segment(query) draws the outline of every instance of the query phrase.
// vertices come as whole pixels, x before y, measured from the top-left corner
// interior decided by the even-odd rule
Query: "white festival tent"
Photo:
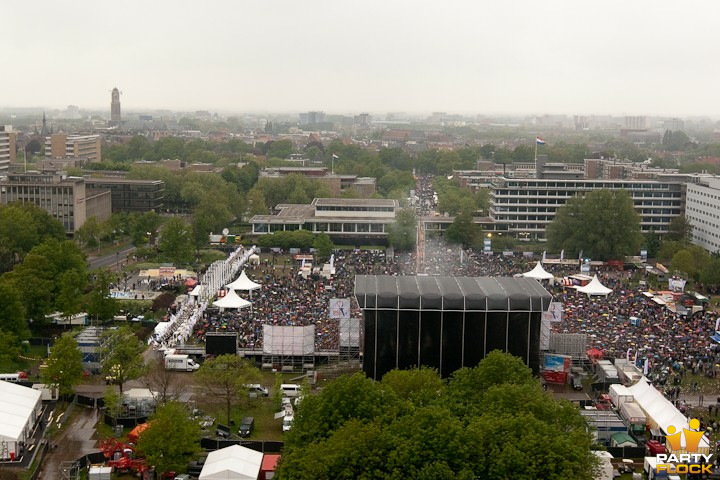
[[[236,280],[231,283],[226,285],[227,288],[233,290],[250,291],[255,290],[261,288],[260,284],[254,282],[248,278],[244,270],[243,269],[240,276]]]
[[[539,260],[535,266],[532,271],[521,274],[523,277],[532,278],[539,280],[548,280],[554,278],[554,275],[546,271],[542,266],[541,262]]]
[[[34,425],[41,415],[42,407],[42,391],[9,382],[0,381],[0,447],[7,448],[7,452],[14,452],[17,456],[20,443],[30,443]]]
[[[595,295],[598,296],[606,296],[612,292],[612,289],[605,287],[599,280],[596,274],[590,283],[582,287],[576,287],[577,292],[585,293],[589,296]]]
[[[245,447],[237,445],[233,445],[209,453],[199,476],[199,480],[258,480],[263,460],[263,454]]]
[[[647,379],[643,378],[635,384],[627,388],[634,399],[634,400],[648,416],[648,422],[651,429],[660,428],[664,434],[668,434],[668,427],[674,426],[676,431],[680,432],[684,429],[689,429],[689,420],[660,392],[648,383]],[[709,443],[706,437],[702,437],[698,447],[698,453],[709,453]],[[684,433],[681,437],[681,446],[685,445]]]
[[[223,297],[215,301],[213,305],[220,308],[239,309],[245,308],[251,306],[251,302],[243,299],[236,294],[234,290],[228,290],[227,294]]]

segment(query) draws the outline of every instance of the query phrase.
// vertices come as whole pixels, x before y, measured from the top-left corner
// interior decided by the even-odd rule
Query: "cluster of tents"
[[[252,299],[252,291],[262,288],[260,284],[254,282],[248,278],[244,270],[243,270],[240,276],[234,281],[226,285],[227,293],[214,302],[212,303],[215,307],[227,309],[241,309],[246,308],[252,305],[252,303],[240,297],[235,291],[248,291]]]
[[[573,286],[576,290],[589,296],[608,296],[612,291],[612,289],[605,287],[600,281],[596,274],[587,285],[581,286]],[[544,269],[541,261],[538,261],[535,267],[530,271],[519,275],[521,276],[535,279],[539,281],[546,280],[551,280],[555,278],[555,276]]]

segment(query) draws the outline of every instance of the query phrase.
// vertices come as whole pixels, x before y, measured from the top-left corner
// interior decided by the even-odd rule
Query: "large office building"
[[[388,227],[395,222],[395,214],[400,202],[393,199],[358,199],[336,198],[315,198],[310,205],[298,204],[280,204],[275,207],[276,215],[254,215],[251,220],[253,234],[266,234],[281,231],[307,230],[316,233],[327,233],[336,244],[373,245],[387,244]]]
[[[534,239],[545,239],[545,228],[554,220],[556,212],[572,197],[603,189],[628,191],[641,220],[641,228],[644,234],[653,231],[659,234],[666,233],[673,218],[683,215],[685,199],[685,183],[679,180],[591,180],[581,179],[571,180],[549,179],[511,179],[502,177],[493,179],[490,189],[490,215],[496,231],[506,232],[514,237]]]
[[[94,190],[87,187],[84,177],[70,177],[54,174],[45,174],[33,171],[20,174],[9,174],[4,177],[0,177],[0,205],[6,205],[12,203],[32,203],[47,211],[51,215],[62,223],[67,234],[71,235],[81,227],[87,219],[93,216],[99,221],[103,221],[109,218],[111,214],[111,195],[109,190]]]
[[[16,134],[10,125],[0,125],[0,174],[9,171],[10,163],[16,161]]]
[[[436,368],[444,379],[461,367],[474,367],[490,352],[497,349],[510,353],[522,359],[535,373],[539,373],[541,325],[542,312],[549,308],[552,297],[538,281],[527,278],[497,277],[386,276],[372,276],[358,275],[355,279],[354,295],[363,314],[363,369],[368,377],[379,380],[392,369],[404,369],[425,366]]]
[[[101,151],[101,139],[99,135],[80,135],[54,134],[46,138],[45,143],[45,154],[46,158],[71,158],[82,159],[86,162],[99,162],[102,160]]]
[[[698,177],[696,183],[688,183],[686,195],[686,218],[693,227],[693,243],[703,247],[712,253],[720,251],[720,177]]]
[[[137,180],[122,178],[98,178],[88,177],[85,184],[90,188],[98,190],[110,190],[112,197],[112,212],[143,213],[150,211],[161,212],[164,207],[165,191],[165,183],[161,180]]]
[[[311,180],[325,184],[330,188],[331,195],[338,196],[343,192],[347,190],[351,190],[357,193],[361,198],[368,198],[376,192],[376,179],[371,177],[359,177],[356,175],[341,175],[329,172],[326,167],[316,167],[294,166],[292,167],[271,167],[263,168],[259,174],[261,178],[274,179],[284,178],[290,175],[300,175]]]

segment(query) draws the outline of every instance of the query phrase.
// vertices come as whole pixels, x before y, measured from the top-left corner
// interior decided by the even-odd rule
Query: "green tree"
[[[101,362],[102,372],[116,384],[118,385],[122,395],[124,383],[130,380],[138,378],[145,372],[143,355],[144,345],[137,337],[128,326],[122,326],[118,328],[106,331],[103,336],[103,344],[101,350]]]
[[[446,238],[452,243],[460,244],[467,247],[473,245],[482,233],[481,229],[478,225],[474,223],[472,215],[468,213],[462,213],[454,218],[453,222],[448,228],[446,234]]]
[[[251,362],[236,355],[227,354],[206,360],[195,374],[198,383],[202,385],[209,401],[213,400],[222,403],[226,410],[226,420],[229,425],[231,418],[232,408],[248,397],[246,385],[254,383],[260,377],[260,372]]]
[[[20,340],[26,340],[29,336],[29,331],[25,317],[25,309],[20,291],[15,285],[8,280],[4,280],[0,275],[0,298],[2,298],[2,302],[0,302],[0,329],[7,333],[11,333]]]
[[[154,466],[157,472],[161,473],[184,470],[187,466],[189,460],[200,451],[200,425],[188,413],[186,406],[176,402],[169,402],[159,406],[149,421],[148,426],[140,435],[138,439],[138,449],[144,454],[148,464]]]
[[[720,285],[720,258],[710,258],[708,262],[706,262],[700,274],[700,279],[704,285]]]
[[[693,236],[693,224],[683,215],[673,218],[671,221],[668,228],[668,233],[665,235],[665,239],[672,241],[676,241],[680,242],[684,245],[688,245],[692,242]]]
[[[637,254],[644,240],[640,230],[640,219],[633,206],[632,200],[626,191],[597,190],[589,193],[584,197],[574,197],[568,200],[565,206],[558,209],[554,221],[546,228],[548,245],[551,250],[563,250],[570,255],[576,255],[582,250],[587,257],[600,260],[621,259],[625,256]]]
[[[161,405],[165,404],[169,402],[179,401],[181,395],[187,390],[187,386],[180,376],[173,371],[165,368],[163,355],[161,354],[148,363],[144,380],[148,387],[152,392],[157,403]]]
[[[41,370],[41,380],[47,385],[57,385],[59,389],[59,395],[68,396],[74,394],[74,387],[82,382],[84,373],[82,362],[82,354],[79,349],[76,340],[71,332],[67,332],[57,339],[51,348],[49,357],[47,361],[47,367]]]
[[[101,269],[94,272],[92,284],[92,289],[88,297],[86,308],[87,313],[100,321],[109,321],[118,312],[119,308],[117,299],[111,297],[110,285],[113,281],[113,274],[107,269]]]
[[[158,243],[158,247],[163,258],[176,264],[187,264],[193,261],[194,245],[194,239],[192,229],[184,220],[179,217],[173,217],[166,222],[162,229]]]
[[[14,367],[15,363],[18,359],[21,353],[20,343],[18,337],[11,332],[1,329],[0,330],[0,368],[5,368],[6,365],[11,365]]]
[[[276,473],[278,479],[295,478],[381,479],[404,478],[433,479],[536,479],[591,480],[597,461],[591,452],[591,437],[579,412],[569,402],[557,401],[542,391],[539,383],[522,361],[504,353],[493,352],[474,369],[463,369],[447,386],[431,369],[389,372],[381,382],[373,382],[359,374],[340,378],[325,386],[321,392],[304,398],[295,418],[294,428],[286,434],[285,449]]]
[[[417,219],[414,211],[410,209],[402,209],[397,212],[395,222],[388,226],[388,240],[389,244],[399,251],[405,251],[413,249],[416,243],[417,229]]]
[[[335,246],[329,236],[325,233],[321,233],[316,235],[313,241],[313,248],[315,248],[317,256],[322,259],[326,259],[330,257],[332,253]]]
[[[60,222],[52,217],[44,210],[33,204],[11,204],[0,206],[0,273],[10,270],[13,266],[22,261],[25,256],[35,247],[47,239],[54,239],[60,241],[65,239],[64,227]]]

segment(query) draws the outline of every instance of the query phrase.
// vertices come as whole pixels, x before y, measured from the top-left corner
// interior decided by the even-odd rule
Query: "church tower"
[[[111,124],[118,125],[121,123],[121,114],[120,97],[120,93],[118,89],[114,88],[111,94],[111,119],[110,117]]]

